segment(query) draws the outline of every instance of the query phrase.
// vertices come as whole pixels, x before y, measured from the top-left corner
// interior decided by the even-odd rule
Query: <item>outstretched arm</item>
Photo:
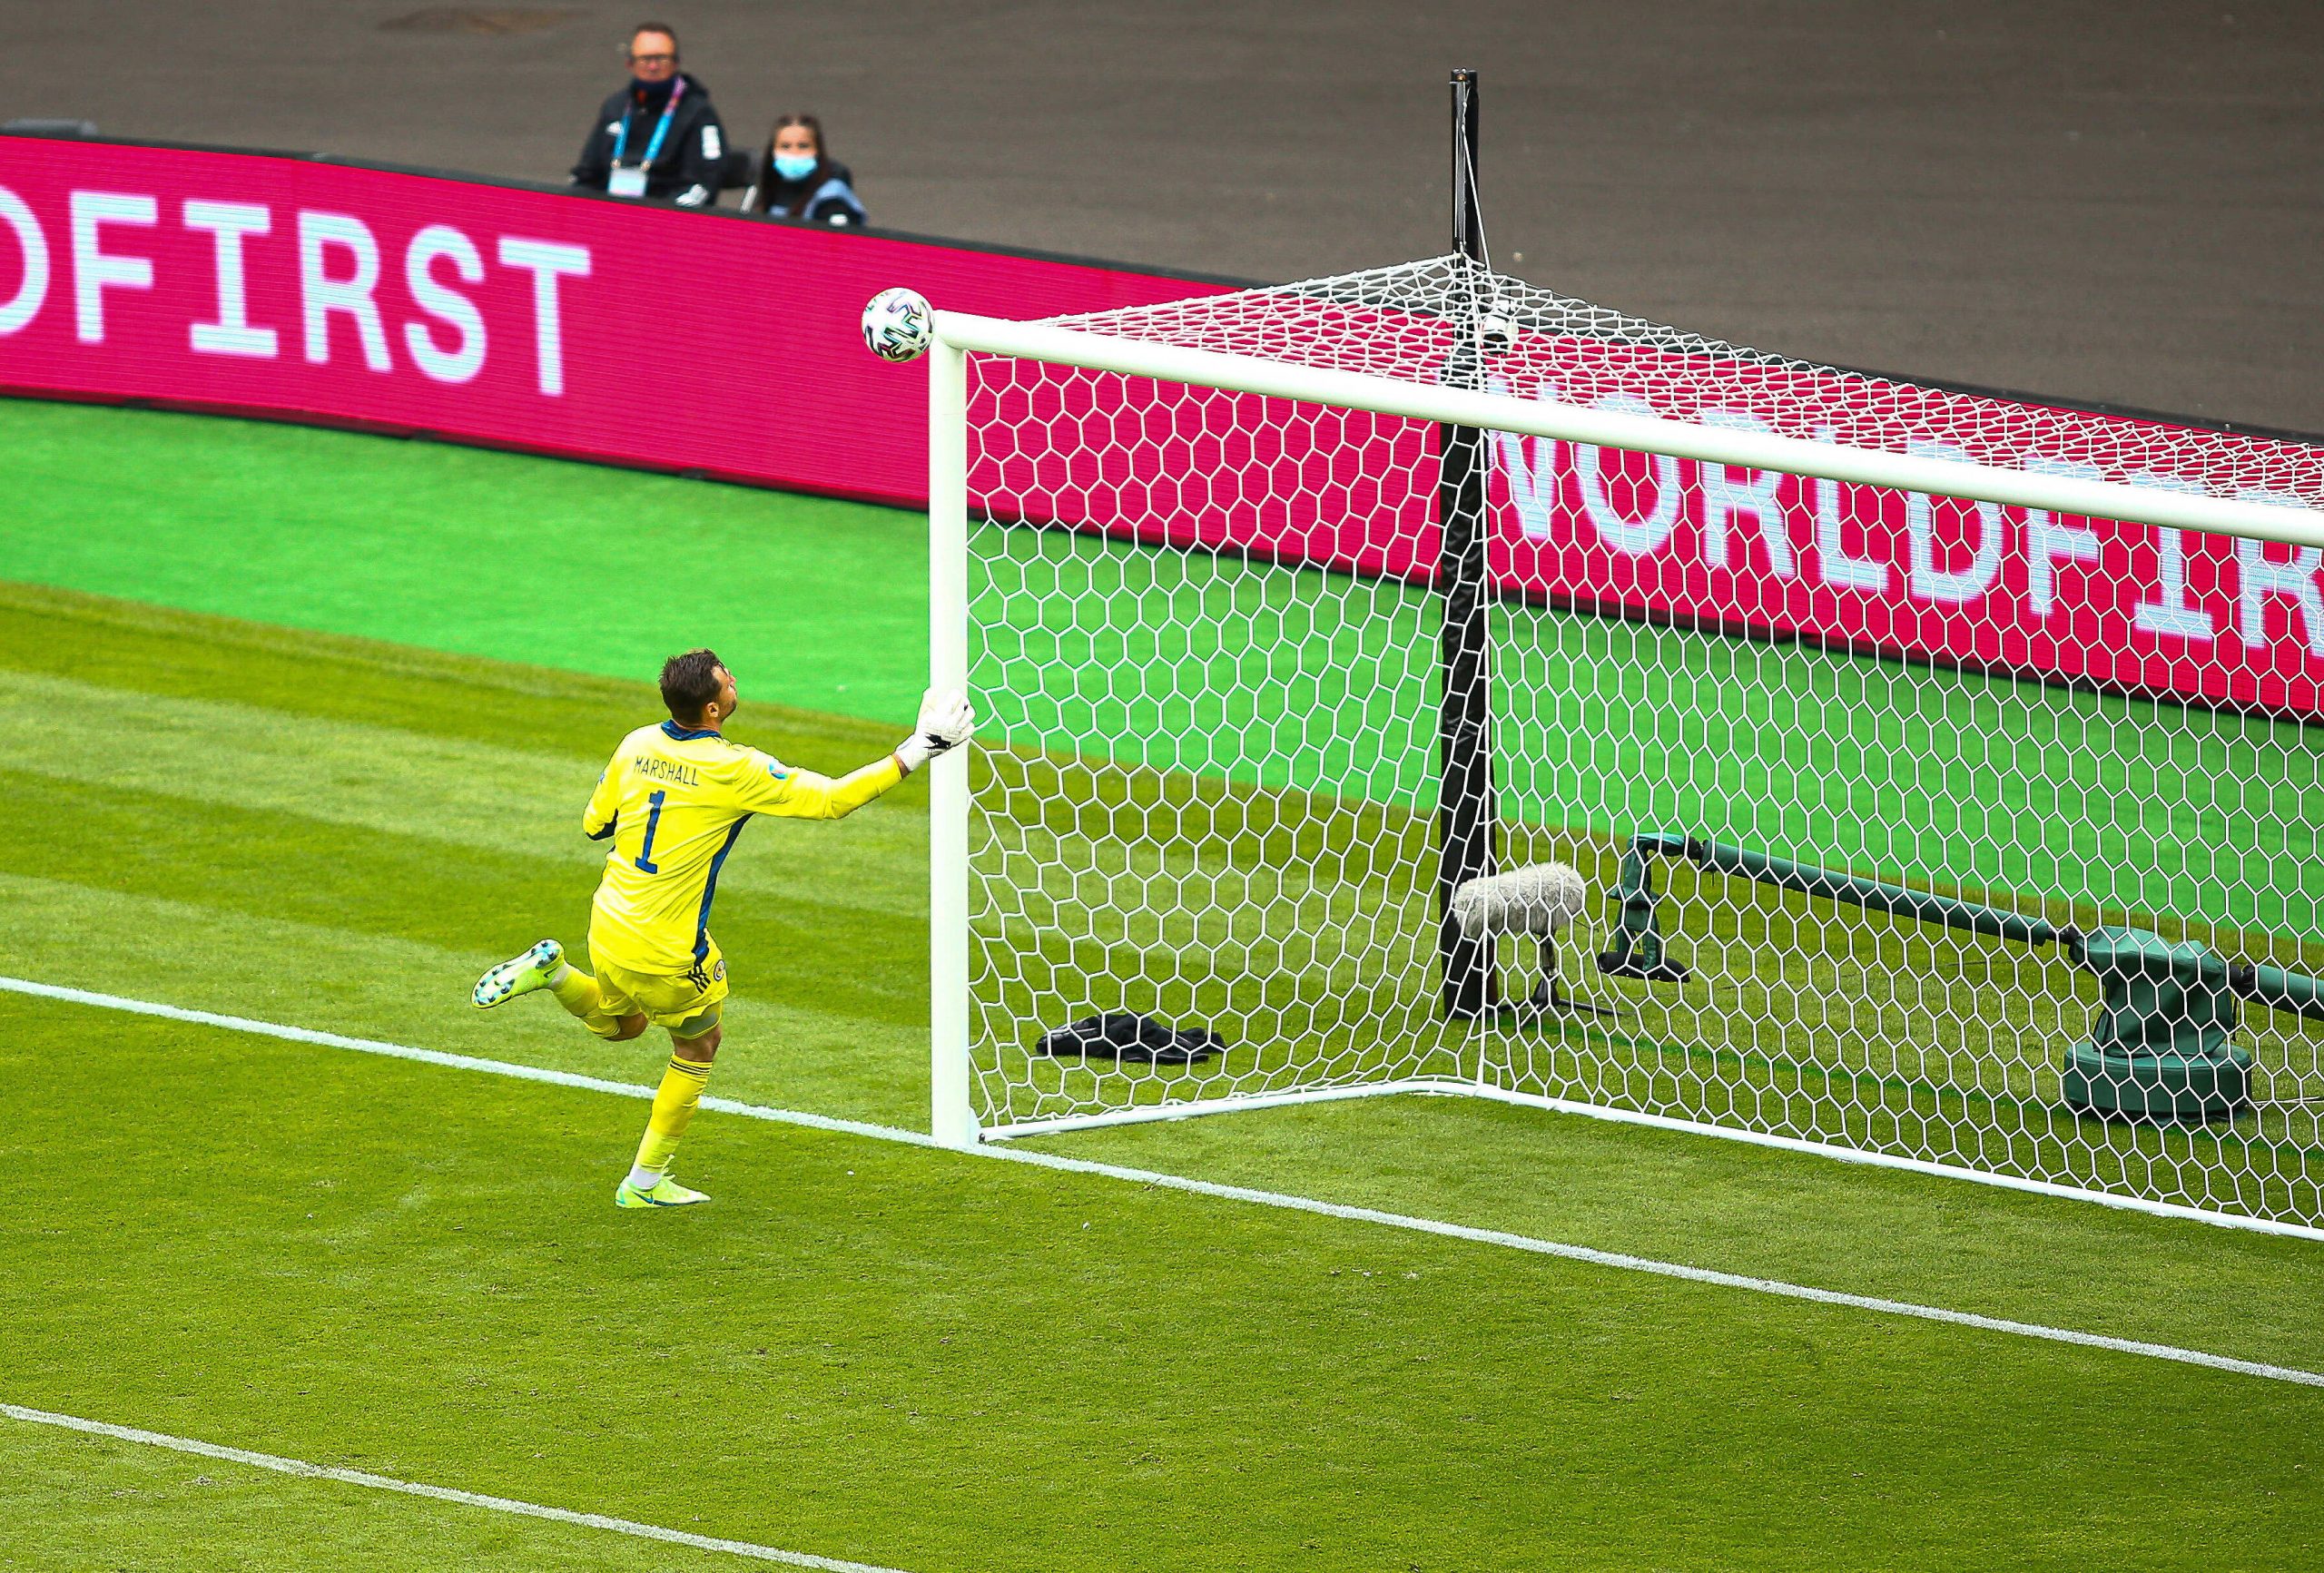
[[[887,756],[836,780],[809,771],[777,772],[771,761],[766,780],[752,794],[752,810],[779,816],[839,820],[885,793],[931,758],[966,742],[973,731],[974,714],[965,696],[956,692],[940,698],[931,692],[925,699],[915,732]]]
[[[906,774],[893,753],[835,780],[813,772],[793,771],[786,784],[789,790],[774,806],[759,811],[786,817],[833,820],[845,817],[900,784]]]

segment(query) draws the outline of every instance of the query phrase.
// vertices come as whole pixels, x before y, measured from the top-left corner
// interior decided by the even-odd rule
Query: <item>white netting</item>
[[[2269,1218],[2319,1224],[2324,1028],[2292,1014],[2302,974],[2324,970],[2324,883],[2311,830],[2324,777],[2324,554],[1487,433],[1484,506],[1500,867],[1570,863],[1593,896],[1558,949],[1560,993],[1586,1007],[1444,1018],[1435,908],[1439,676],[1438,428],[1400,418],[980,354],[970,359],[970,675],[998,739],[971,772],[971,992],[978,1115],[988,1129],[1104,1116],[1147,1106],[1415,1080],[1564,1098]],[[1343,278],[1058,320],[1091,333],[2070,475],[2324,506],[2324,463],[2316,446],[1949,391],[1788,360],[1668,329],[1444,259]],[[1225,1051],[1184,1064],[1051,1039],[1053,1028],[1120,1011],[1218,1032]],[[2073,931],[2046,945],[1911,917],[1846,880],[1885,881]],[[1531,939],[1500,941],[1504,996],[1521,1002],[1541,969]],[[2102,1119],[2088,1106],[2162,1108],[2197,1118]],[[2093,1034],[2111,980],[2113,1036]]]
[[[1698,419],[1704,411],[1750,412],[1785,434],[1896,452],[1941,443],[2005,463],[2024,455],[2090,462],[2107,479],[2151,482],[2156,475],[2184,478],[2226,496],[2260,489],[2324,506],[2324,463],[2309,444],[2107,417],[1853,372],[1760,351],[1645,320],[1498,274],[1460,257],[1444,257],[1330,279],[1048,320],[1080,330],[1428,384],[1440,382],[1462,325],[1480,316],[1499,317],[1515,331],[1489,359],[1489,381],[1529,398],[1551,389],[1569,403],[1633,401],[1671,418]]]

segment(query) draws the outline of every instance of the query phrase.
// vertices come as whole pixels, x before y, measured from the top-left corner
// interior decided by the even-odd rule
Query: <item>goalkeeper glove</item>
[[[895,749],[894,755],[906,774],[915,771],[929,760],[966,742],[973,732],[974,713],[965,695],[956,690],[940,696],[931,690],[924,699],[914,733]]]

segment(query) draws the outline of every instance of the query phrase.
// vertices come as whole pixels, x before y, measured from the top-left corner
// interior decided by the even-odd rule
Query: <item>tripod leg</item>
[[[1539,939],[1542,977],[1530,1002],[1541,1010],[1561,1013],[1583,1013],[1612,1018],[1618,1014],[1610,1008],[1570,999],[1564,997],[1559,986],[1559,959],[1554,939],[1545,935]]]

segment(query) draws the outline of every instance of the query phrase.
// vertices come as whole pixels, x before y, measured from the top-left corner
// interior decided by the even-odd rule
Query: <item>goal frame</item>
[[[939,691],[968,688],[969,355],[982,354],[1479,429],[2172,529],[2324,549],[2324,511],[1837,444],[1498,393],[1467,390],[1083,331],[1050,323],[935,310],[930,352],[930,683]],[[970,951],[970,788],[967,750],[940,757],[931,764],[931,1135],[939,1145],[966,1149],[982,1142],[1238,1110],[1409,1093],[1463,1096],[2098,1204],[2115,1208],[2274,1234],[2324,1240],[2323,1228],[1996,1173],[1846,1145],[1507,1089],[1479,1078],[1427,1077],[1144,1106],[989,1128],[974,1110]]]

